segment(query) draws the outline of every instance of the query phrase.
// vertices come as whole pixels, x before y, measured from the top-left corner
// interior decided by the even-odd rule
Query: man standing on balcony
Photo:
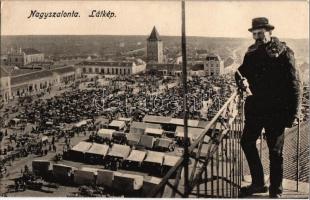
[[[256,146],[256,142],[261,133],[263,128],[265,129],[267,144],[269,149],[270,169],[270,177],[269,196],[272,198],[277,198],[281,196],[282,192],[283,166],[283,160],[282,153],[284,142],[284,132],[286,127],[292,127],[297,118],[299,110],[301,89],[301,83],[297,69],[295,65],[294,53],[284,42],[280,42],[278,38],[270,36],[275,26],[270,25],[267,18],[261,17],[252,19],[252,27],[248,30],[252,32],[255,43],[249,47],[245,55],[243,63],[237,70],[241,73],[236,73],[236,81],[239,88],[244,91],[249,89],[252,94],[246,98],[245,107],[245,124],[241,141],[241,145],[247,159],[252,179],[252,184],[241,188],[240,193],[241,198],[256,193],[266,193],[268,189],[265,185],[263,167]]]

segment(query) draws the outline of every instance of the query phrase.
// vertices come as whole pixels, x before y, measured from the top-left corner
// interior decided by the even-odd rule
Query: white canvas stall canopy
[[[99,126],[101,128],[105,126],[108,126],[109,122],[109,119],[101,117],[100,117],[96,119],[95,120],[94,124]]]
[[[53,121],[48,121],[44,124],[49,125],[53,125]]]
[[[112,140],[113,132],[116,130],[110,129],[99,129],[99,131],[97,133],[98,137],[100,137],[104,139],[107,139]]]
[[[162,173],[165,174],[173,167],[175,166],[178,161],[179,161],[180,157],[175,155],[168,155],[167,153],[164,157],[163,167],[162,171],[163,169]],[[176,174],[176,172],[174,172],[171,177],[171,178],[175,178]]]
[[[98,170],[97,175],[96,184],[98,185],[102,185],[108,187],[112,187],[112,185],[114,177],[114,172],[110,170],[100,170],[102,169]]]
[[[109,149],[109,147],[110,146],[101,144],[93,143],[89,150],[88,149],[85,153],[85,155],[87,158],[92,157],[99,158],[103,159],[107,154]]]
[[[79,122],[75,124],[74,123],[74,127],[80,128],[81,127],[87,125],[87,120],[83,120]]]
[[[131,123],[132,122],[132,118],[128,117],[130,118],[120,117],[119,116],[118,121],[123,121],[127,124]]]
[[[140,145],[147,148],[152,149],[154,145],[155,139],[153,136],[146,135],[142,135],[140,139],[139,144]]]
[[[41,142],[48,142],[48,136],[42,136],[41,138]]]
[[[130,133],[126,135],[127,139],[128,145],[134,145],[138,144],[142,135],[141,133]]]
[[[80,142],[71,149],[69,151],[70,158],[74,159],[75,160],[83,160],[84,158],[84,156],[85,152],[86,152],[91,148],[92,144],[92,143],[81,141],[83,142]]]
[[[197,128],[193,128],[189,127],[188,130],[188,136],[192,141],[197,139],[202,133],[204,130],[205,129]],[[184,136],[184,127],[182,126],[177,126],[176,131],[176,137],[183,138]]]
[[[154,145],[156,149],[163,150],[169,150],[170,146],[174,143],[173,142],[171,139],[165,138],[157,138],[155,142],[155,145]]]
[[[114,120],[109,124],[109,128],[117,130],[123,130],[124,129],[126,125],[124,121]]]
[[[144,134],[146,128],[148,128],[161,129],[161,125],[157,124],[154,124],[142,122],[135,122],[135,121],[131,123],[130,129],[130,133],[139,133]]]
[[[146,152],[137,150],[132,150],[130,154],[125,160],[132,162],[142,163],[146,155]]]
[[[179,118],[172,118],[170,121],[171,124],[179,125],[184,126],[184,120]],[[188,127],[198,127],[199,121],[197,120],[188,120]]]
[[[157,186],[161,181],[161,179],[153,176],[149,176],[145,177],[143,181],[142,192],[143,196],[145,196],[149,194],[155,186]]]
[[[14,123],[18,123],[22,120],[18,118],[13,118],[12,121],[16,122]]]
[[[165,154],[161,152],[152,151],[148,151],[147,154],[146,159],[145,157],[144,163],[151,163],[156,164],[161,166],[163,163],[164,156]]]
[[[112,148],[111,149],[108,154],[109,157],[111,157],[123,159],[127,158],[131,150],[129,146],[116,144],[113,144]]]
[[[34,131],[36,129],[36,125],[35,125],[28,123],[27,123],[24,129],[24,133],[31,133],[33,129]]]
[[[157,116],[153,115],[147,115],[143,118],[143,122],[151,123],[162,124],[169,124],[172,118],[170,117]]]
[[[56,180],[65,181],[69,180],[74,170],[78,169],[77,168],[70,166],[62,164],[53,164],[53,176],[54,176]]]
[[[169,155],[167,153],[164,157],[164,160],[163,165],[166,166],[171,167],[175,166],[175,165],[178,161],[180,158],[179,156]]]
[[[161,137],[163,133],[163,130],[161,129],[150,128],[146,128],[145,130],[145,134],[157,137]]]
[[[12,123],[14,124],[12,125],[18,125],[22,122],[21,119],[17,118],[13,118],[13,119],[9,121]]]
[[[136,191],[141,189],[143,185],[143,176],[139,175],[125,173],[121,173],[117,172],[119,173],[114,173],[113,188],[119,191],[127,192],[131,192]]]
[[[95,176],[97,175],[97,171],[100,169],[85,167],[81,167],[83,168],[74,171],[74,183],[80,185],[91,185],[95,184]]]

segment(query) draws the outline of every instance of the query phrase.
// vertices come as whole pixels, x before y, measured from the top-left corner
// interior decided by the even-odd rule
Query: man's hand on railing
[[[252,95],[252,93],[250,89],[249,88],[249,84],[247,80],[248,79],[242,78],[241,78],[238,83],[238,86],[239,92],[246,92],[248,96],[249,95]]]
[[[297,125],[298,125],[299,121],[297,117],[295,117],[291,120],[288,120],[287,124],[286,122],[286,127],[289,128],[291,128]]]

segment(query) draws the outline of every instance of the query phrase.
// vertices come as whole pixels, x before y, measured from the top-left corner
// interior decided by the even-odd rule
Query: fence
[[[241,152],[240,139],[243,127],[243,99],[235,92],[221,108],[206,127],[203,132],[188,148],[188,152],[189,158],[181,157],[173,168],[169,170],[160,183],[149,193],[149,197],[237,197],[242,180],[243,157]],[[188,163],[189,177],[184,177],[183,169],[185,163]],[[183,184],[184,180],[187,184],[186,188]]]

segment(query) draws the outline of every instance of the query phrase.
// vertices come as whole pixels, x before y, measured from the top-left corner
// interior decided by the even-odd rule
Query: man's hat
[[[266,28],[266,30],[273,30],[274,28],[274,26],[269,24],[269,22],[267,18],[263,17],[259,17],[257,18],[252,19],[252,27],[253,28],[247,29],[251,32],[256,29],[262,28]]]

